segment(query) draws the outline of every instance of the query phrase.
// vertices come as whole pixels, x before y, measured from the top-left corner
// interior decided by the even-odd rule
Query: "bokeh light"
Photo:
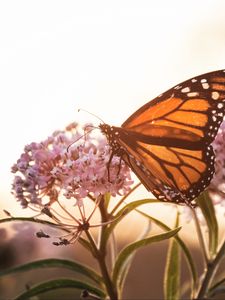
[[[84,112],[77,112],[78,108],[83,108],[100,117],[107,123],[118,126],[132,113],[143,104],[176,84],[193,76],[215,70],[225,68],[225,0],[155,1],[135,1],[131,0],[117,1],[88,1],[5,1],[0,4],[0,97],[1,101],[0,120],[1,131],[0,192],[1,201],[0,206],[15,213],[22,212],[10,193],[12,177],[9,170],[23,150],[24,145],[44,139],[56,129],[62,129],[71,122],[93,122],[98,126],[99,120]],[[4,213],[0,212],[0,218]],[[163,217],[168,216],[164,212]]]

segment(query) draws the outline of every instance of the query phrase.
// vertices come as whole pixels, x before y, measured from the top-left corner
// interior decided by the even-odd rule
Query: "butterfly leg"
[[[112,159],[114,155],[113,151],[110,156],[109,161],[107,163],[107,170],[108,176],[108,180],[111,184],[110,177],[110,166]]]
[[[121,170],[122,160],[122,155],[120,158],[118,171],[117,174],[118,177],[119,175]]]

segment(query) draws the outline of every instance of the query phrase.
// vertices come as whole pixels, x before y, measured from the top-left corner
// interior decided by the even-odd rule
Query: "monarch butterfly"
[[[209,184],[214,174],[214,164],[215,156],[211,144],[215,138],[217,132],[225,114],[225,70],[220,70],[198,76],[188,80],[170,89],[153,100],[147,103],[139,109],[124,122],[121,127],[110,126],[107,124],[99,124],[100,129],[107,138],[112,151],[112,155],[118,155],[124,160],[133,171],[148,190],[157,198],[162,201],[168,201],[180,204],[186,204],[193,207],[196,206],[195,199]]]

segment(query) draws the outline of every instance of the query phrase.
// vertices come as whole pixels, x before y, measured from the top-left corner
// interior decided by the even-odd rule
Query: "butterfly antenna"
[[[97,127],[88,125],[90,126],[87,126],[92,128],[87,131],[84,131],[86,132],[77,139],[70,144],[69,144],[67,148],[67,152],[68,152],[70,147],[81,139],[85,137],[86,137],[87,133],[88,134],[95,129],[100,129]]]
[[[87,113],[93,116],[98,119],[105,124],[105,123],[101,118],[94,114],[84,109],[80,108],[79,110],[78,108],[78,112],[82,111]]]

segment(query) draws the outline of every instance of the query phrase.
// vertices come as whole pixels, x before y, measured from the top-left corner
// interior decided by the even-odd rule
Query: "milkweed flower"
[[[87,219],[85,215],[84,202],[86,198],[96,199],[95,206],[104,194],[109,193],[113,196],[120,195],[124,195],[131,189],[132,181],[129,168],[119,157],[114,156],[108,165],[111,153],[110,148],[105,137],[101,135],[97,136],[90,133],[83,134],[88,126],[82,128],[74,123],[67,126],[65,130],[55,132],[45,140],[38,143],[33,142],[25,147],[23,152],[18,160],[12,167],[12,171],[15,175],[12,186],[12,192],[23,208],[29,207],[40,211],[58,223],[63,223],[55,212],[55,204],[58,204],[70,219],[77,222],[76,228],[78,233],[82,228],[82,224],[87,224]],[[75,217],[74,212],[71,213],[65,209],[66,201],[79,209],[80,217]],[[46,234],[41,231],[36,235],[39,237],[46,237]],[[59,244],[67,244],[65,239],[60,239]],[[65,201],[61,204],[62,197]]]
[[[24,147],[24,151],[16,163],[12,168],[12,172],[16,174],[13,183],[13,193],[24,208],[31,204],[51,204],[58,200],[59,196],[63,195],[68,199],[74,199],[78,202],[86,197],[89,193],[95,198],[108,192],[113,196],[126,194],[130,189],[132,182],[129,169],[123,161],[115,155],[108,167],[108,163],[110,155],[110,148],[106,140],[102,135],[98,137],[87,134],[81,139],[81,143],[76,142],[81,136],[81,130],[77,124],[72,124],[63,131],[57,131],[45,140],[39,143],[32,143]]]

